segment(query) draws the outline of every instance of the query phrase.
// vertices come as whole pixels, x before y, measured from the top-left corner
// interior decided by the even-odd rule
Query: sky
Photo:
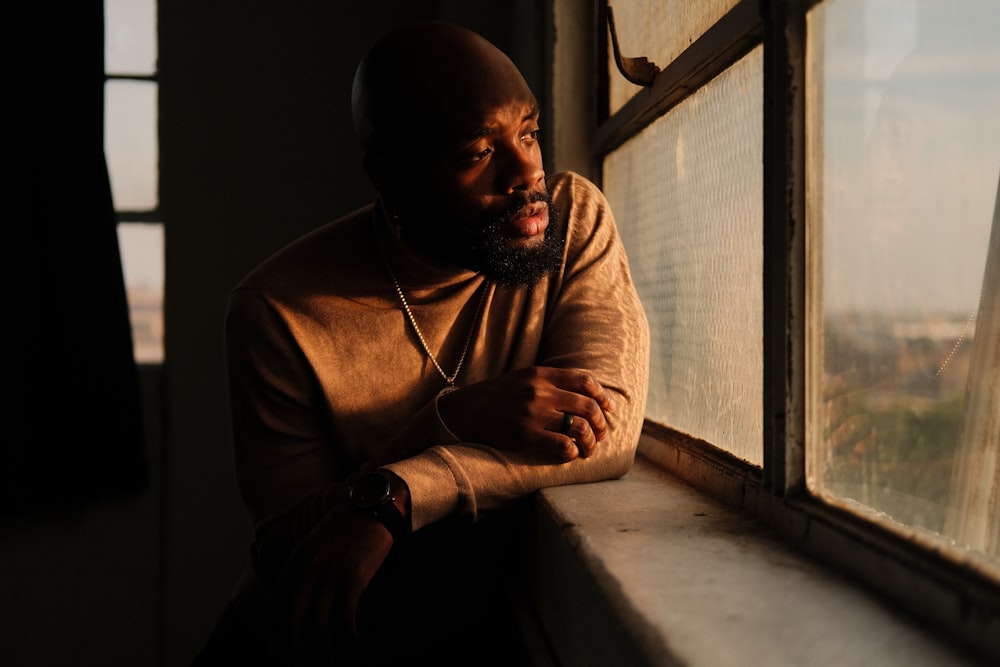
[[[1000,13],[1000,3],[993,0],[838,0],[824,4],[809,29],[823,28],[824,40],[816,62],[824,85],[823,99],[810,119],[820,130],[823,178],[822,205],[824,303],[827,311],[870,310],[899,315],[933,315],[947,312],[966,316],[977,307],[1000,177]]]

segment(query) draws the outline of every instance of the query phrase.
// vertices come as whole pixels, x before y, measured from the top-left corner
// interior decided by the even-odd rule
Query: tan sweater
[[[648,379],[648,325],[630,279],[626,257],[605,198],[591,182],[568,172],[547,180],[568,235],[562,270],[531,287],[508,290],[487,284],[485,307],[457,382],[461,386],[526,366],[539,365],[588,369],[613,393],[618,408],[609,415],[610,434],[594,456],[566,463],[455,439],[438,419],[433,400],[445,383],[421,347],[407,319],[379,251],[383,246],[427,343],[447,373],[453,372],[479,305],[482,278],[473,272],[428,261],[397,241],[377,206],[367,206],[296,241],[259,266],[233,291],[225,328],[237,479],[255,527],[290,510],[317,492],[363,467],[385,466],[398,474],[410,488],[414,531],[447,517],[475,517],[540,488],[620,477],[630,469],[643,419]]]

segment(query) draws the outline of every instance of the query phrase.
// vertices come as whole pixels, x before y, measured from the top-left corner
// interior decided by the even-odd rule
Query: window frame
[[[119,208],[117,202],[113,201],[116,224],[129,223],[158,226],[165,231],[165,225],[160,194],[159,143],[159,117],[160,79],[157,59],[153,66],[153,70],[147,73],[109,70],[105,61],[103,83],[106,91],[108,83],[132,81],[151,84],[155,87],[157,100],[156,111],[157,117],[153,119],[156,125],[157,157],[157,169],[154,175],[156,191],[155,206],[150,209],[127,209]],[[137,361],[137,367],[159,369],[164,365],[165,349],[162,357],[159,361]],[[154,4],[154,14],[152,18],[154,22],[158,19],[158,0]],[[130,300],[129,305],[130,325],[134,327],[132,305]],[[164,295],[160,305],[161,318],[163,315],[163,304],[166,288],[164,284]],[[107,3],[104,3],[103,10],[106,14],[108,10]],[[125,251],[119,247],[119,255]],[[161,340],[161,348],[165,346],[165,342]]]
[[[912,531],[890,529],[812,496],[806,486],[806,350],[809,340],[808,285],[806,125],[806,15],[823,0],[742,0],[674,60],[662,67],[651,84],[612,115],[608,110],[608,73],[603,56],[610,47],[606,1],[594,0],[599,63],[597,89],[597,125],[592,136],[593,173],[599,183],[604,158],[761,43],[764,49],[763,82],[763,467],[752,466],[707,443],[647,419],[643,433],[657,445],[640,444],[640,453],[717,499],[750,512],[803,550],[839,569],[965,647],[990,655],[1000,655],[1000,581],[942,551]]]

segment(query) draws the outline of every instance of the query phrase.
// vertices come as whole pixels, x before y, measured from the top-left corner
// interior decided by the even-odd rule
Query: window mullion
[[[776,0],[765,5],[764,60],[764,94],[763,293],[763,339],[764,477],[766,486],[776,495],[795,495],[805,489],[804,431],[805,381],[805,15],[804,1],[796,0]]]

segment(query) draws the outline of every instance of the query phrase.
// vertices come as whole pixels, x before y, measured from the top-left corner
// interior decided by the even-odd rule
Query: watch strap
[[[401,540],[411,533],[409,522],[395,504],[395,498],[392,492],[390,478],[386,475],[376,472],[369,472],[354,481],[350,486],[348,492],[349,505],[356,510],[374,517],[389,531],[395,541]]]
[[[410,534],[410,529],[409,524],[394,502],[394,498],[391,495],[384,504],[371,510],[372,515],[382,523],[388,530],[395,541],[400,541]]]

